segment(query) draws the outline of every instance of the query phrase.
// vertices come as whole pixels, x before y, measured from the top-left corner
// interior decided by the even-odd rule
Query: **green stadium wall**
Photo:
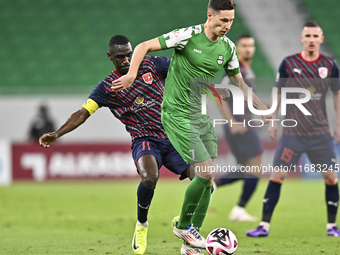
[[[0,88],[0,95],[11,94],[15,95],[64,94],[71,94],[90,93],[95,85],[112,71],[113,67],[106,54],[110,38],[116,34],[123,34],[130,38],[133,47],[145,40],[150,39],[175,29],[206,22],[206,15],[207,1],[188,0],[184,1],[176,0],[169,1],[149,0],[124,0],[97,1],[91,0],[14,0],[1,0],[0,5],[0,22],[1,28],[0,39],[1,43],[0,56],[2,62],[0,72],[1,77]],[[263,53],[258,44],[254,62],[254,71],[259,78],[268,78],[273,76],[273,70]],[[236,18],[228,37],[234,41],[240,33],[251,33],[236,10]],[[155,52],[155,55],[161,55],[171,57],[172,50]],[[222,77],[223,73],[218,73],[218,77]]]

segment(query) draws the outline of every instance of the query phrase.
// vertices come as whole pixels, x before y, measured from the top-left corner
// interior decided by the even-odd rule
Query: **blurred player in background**
[[[35,142],[37,142],[41,135],[48,132],[52,132],[55,128],[54,122],[50,116],[48,110],[48,106],[42,103],[39,107],[38,114],[34,119],[31,124],[29,130],[29,137],[30,141]]]
[[[208,6],[207,19],[206,23],[176,30],[142,43],[136,47],[133,55],[129,72],[124,76],[113,82],[117,91],[129,88],[137,76],[138,68],[146,53],[163,49],[175,48],[171,61],[162,106],[162,123],[172,144],[186,162],[194,164],[196,172],[195,176],[188,186],[186,190],[179,220],[173,229],[174,236],[184,240],[181,250],[181,254],[194,254],[187,251],[190,246],[205,250],[206,241],[198,232],[202,226],[210,201],[212,180],[214,176],[214,164],[213,160],[217,157],[217,141],[213,124],[209,116],[201,113],[202,88],[196,80],[212,80],[218,71],[223,68],[233,84],[239,87],[247,99],[248,86],[244,82],[241,75],[235,45],[225,36],[232,24],[235,15],[234,11],[236,4],[231,0],[210,0]],[[267,110],[266,106],[253,94],[253,103],[259,110]],[[193,221],[194,217],[200,217],[200,223],[196,226]],[[265,121],[272,116],[260,116]],[[206,206],[201,208],[197,206],[203,202]]]
[[[293,119],[297,121],[298,125],[294,127],[284,127],[274,158],[274,166],[281,166],[289,168],[297,164],[300,156],[304,152],[308,155],[311,165],[307,167],[316,171],[321,172],[325,183],[325,194],[327,209],[328,222],[326,226],[328,236],[340,236],[340,232],[336,224],[336,219],[339,197],[337,173],[339,169],[336,165],[336,158],[330,133],[326,111],[325,98],[329,87],[333,93],[334,104],[337,118],[334,135],[337,144],[340,144],[340,94],[339,71],[338,66],[334,59],[320,54],[320,44],[324,41],[323,31],[319,24],[315,22],[308,22],[304,24],[300,39],[303,44],[303,50],[299,53],[285,58],[280,65],[278,75],[276,86],[278,89],[278,106],[273,115],[276,120],[280,102],[281,88],[297,87],[307,89],[312,93],[311,99],[304,105],[311,114],[306,116],[294,105],[288,103],[286,119]],[[245,232],[249,237],[268,237],[270,221],[275,207],[278,201],[282,184],[287,173],[272,173],[264,198],[263,203],[262,221],[256,229]],[[270,125],[268,130],[271,137],[276,141],[278,133],[278,127],[277,122],[273,122],[274,126]],[[299,98],[301,93],[289,93],[290,98]]]
[[[163,57],[148,56],[144,57],[138,69],[138,75],[129,89],[118,92],[112,90],[112,81],[117,79],[129,71],[132,52],[132,48],[129,39],[122,35],[116,35],[110,39],[108,57],[116,68],[103,80],[94,88],[88,99],[79,110],[72,114],[66,122],[56,131],[51,133],[47,133],[41,136],[39,141],[41,145],[46,148],[50,146],[49,144],[80,126],[100,107],[108,107],[115,117],[119,119],[126,127],[132,138],[132,154],[139,174],[141,179],[137,192],[138,204],[138,218],[132,243],[132,248],[136,254],[144,254],[147,244],[147,236],[148,224],[147,217],[149,209],[159,175],[159,169],[163,165],[173,172],[182,176],[179,179],[183,179],[189,176],[190,165],[185,162],[171,144],[163,128],[161,121],[161,105],[163,97],[164,83],[168,70],[170,59]]]
[[[245,115],[233,115],[233,101],[232,96],[228,102],[222,102],[222,106],[218,104],[224,119],[228,120],[228,125],[223,125],[224,126],[226,138],[233,154],[236,158],[238,164],[241,164],[246,167],[249,166],[255,166],[259,169],[261,169],[261,155],[263,151],[262,146],[257,131],[249,127],[239,124],[229,125],[231,123],[241,123],[245,122],[248,123],[252,116],[247,104],[245,102]],[[229,215],[229,219],[233,221],[256,221],[256,217],[250,215],[246,212],[245,207],[256,188],[258,181],[258,177],[250,173],[239,172],[231,172],[224,175],[215,180],[215,185],[218,187],[228,184],[230,184],[238,180],[243,180],[244,182],[242,193],[237,205],[234,206]],[[236,41],[236,47],[239,59],[240,69],[243,78],[249,87],[255,88],[255,75],[251,67],[252,59],[255,52],[255,43],[254,38],[247,34],[241,34]],[[225,77],[222,81],[222,83],[229,83],[229,78]]]

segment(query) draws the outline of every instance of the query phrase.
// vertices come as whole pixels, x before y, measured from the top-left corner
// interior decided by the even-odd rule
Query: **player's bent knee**
[[[156,160],[154,156],[150,154],[146,154],[139,158],[137,164],[138,171],[140,175],[142,182],[145,187],[151,188],[155,188],[159,176],[158,173],[158,165]]]
[[[154,175],[155,174],[151,174],[147,175],[143,177],[142,178],[142,182],[145,187],[150,188],[155,188],[158,180],[158,174]]]

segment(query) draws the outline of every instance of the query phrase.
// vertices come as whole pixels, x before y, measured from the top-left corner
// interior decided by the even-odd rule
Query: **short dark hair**
[[[208,9],[209,10],[215,11],[228,10],[234,10],[236,6],[236,3],[232,0],[209,0]]]
[[[322,29],[321,25],[317,22],[315,21],[308,21],[303,25],[303,29],[305,27],[318,27]]]
[[[245,34],[241,34],[237,37],[236,42],[237,44],[241,39],[246,38],[252,38],[254,37],[249,34],[243,33]]]
[[[125,45],[131,42],[129,40],[126,36],[122,35],[116,35],[114,36],[110,39],[109,45],[109,49],[110,48],[116,45]]]

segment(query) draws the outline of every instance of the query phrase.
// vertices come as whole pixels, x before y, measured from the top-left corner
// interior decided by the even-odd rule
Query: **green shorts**
[[[178,116],[162,111],[161,117],[163,126],[170,141],[174,147],[179,153],[186,163],[192,164],[202,162],[210,158],[217,158],[217,140],[214,127],[212,121],[208,115],[204,115],[199,118],[192,119],[183,117],[184,116]]]

